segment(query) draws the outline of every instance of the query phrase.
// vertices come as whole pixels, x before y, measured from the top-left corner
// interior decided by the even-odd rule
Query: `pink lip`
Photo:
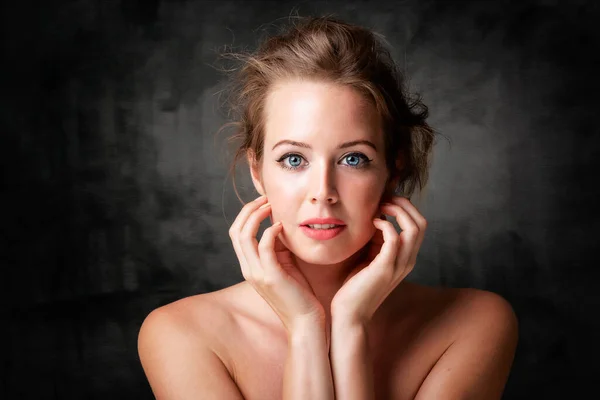
[[[341,225],[345,225],[344,221],[334,218],[310,218],[312,219],[308,219],[301,223],[302,227],[303,226],[311,224],[330,224]]]
[[[299,227],[307,237],[317,240],[327,240],[331,239],[335,237],[343,231],[347,226],[339,226],[334,228],[328,229],[320,229],[322,230],[313,229],[308,226],[303,225]]]

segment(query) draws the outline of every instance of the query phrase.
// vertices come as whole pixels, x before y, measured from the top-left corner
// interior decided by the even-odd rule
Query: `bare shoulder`
[[[444,352],[457,341],[467,338],[472,343],[477,343],[472,339],[476,336],[483,338],[494,335],[500,340],[514,341],[518,333],[518,320],[512,306],[505,298],[498,294],[490,291],[472,288],[452,288],[440,286],[430,286],[407,282],[403,282],[403,286],[397,298],[393,302],[394,311],[391,316],[400,316],[397,320],[401,331],[406,335],[427,333],[427,337],[440,351]]]
[[[497,293],[485,290],[473,288],[455,288],[439,286],[431,286],[406,282],[406,292],[410,299],[407,303],[427,305],[435,309],[436,313],[446,313],[451,314],[453,318],[457,318],[462,323],[468,322],[475,323],[482,322],[482,317],[488,316],[493,317],[502,317],[506,319],[515,319],[516,316],[510,303],[503,297]]]
[[[503,297],[497,293],[485,290],[473,288],[455,288],[453,289],[445,289],[454,295],[449,296],[454,299],[449,310],[455,318],[457,324],[460,324],[460,333],[462,337],[472,333],[474,329],[512,331],[517,330],[518,326],[518,322],[517,317],[511,304]]]
[[[472,288],[445,288],[421,287],[414,290],[424,296],[432,296],[435,300],[433,309],[438,309],[434,319],[436,327],[434,337],[444,344],[419,389],[415,399],[441,398],[454,399],[463,398],[467,393],[473,398],[500,399],[512,364],[518,340],[518,319],[511,304],[502,296],[494,292]]]
[[[230,332],[234,322],[230,312],[221,299],[223,297],[222,293],[232,288],[227,288],[219,291],[200,294],[183,298],[155,309],[146,317],[140,329],[138,340],[138,346],[143,345],[145,337],[152,336],[160,336],[163,343],[182,343],[191,350],[200,347],[214,352],[224,363],[226,359],[219,338],[224,337],[218,333]]]
[[[242,397],[235,383],[225,356],[225,346],[221,343],[225,336],[221,333],[229,331],[232,323],[226,310],[218,300],[216,302],[214,292],[184,298],[153,310],[145,319],[138,334],[138,352],[143,369],[156,398],[164,399],[179,398],[186,398],[203,394],[231,399],[241,399]]]

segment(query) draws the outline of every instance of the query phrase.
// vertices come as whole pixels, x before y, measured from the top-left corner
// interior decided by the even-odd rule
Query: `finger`
[[[266,196],[262,196],[246,204],[238,214],[234,222],[230,228],[229,233],[234,249],[240,260],[243,275],[247,279],[245,272],[251,272],[245,262],[241,245],[240,240],[241,231],[246,224],[249,217],[253,212],[266,202],[267,198]]]
[[[403,197],[396,196],[392,199],[392,203],[401,206],[413,219],[417,225],[421,228],[425,228],[427,224],[426,220],[423,216],[418,210],[412,203],[409,199]]]
[[[261,280],[264,278],[264,272],[258,258],[258,242],[256,238],[261,220],[263,220],[270,214],[271,208],[269,203],[266,203],[254,211],[248,218],[245,225],[242,228],[239,234],[239,245],[244,256],[247,261],[247,266],[253,278]]]
[[[373,222],[376,228],[381,231],[384,239],[384,242],[378,255],[373,259],[384,264],[394,266],[398,251],[399,236],[395,228],[391,222],[376,218]]]
[[[375,247],[377,247],[372,245],[382,246],[384,242],[384,239],[381,231],[380,230],[376,230],[372,237],[371,237],[369,241],[370,245],[369,248]],[[374,217],[374,218],[378,218],[385,221],[386,219],[385,215],[379,210],[379,215]],[[377,253],[379,253],[379,249],[376,249]]]
[[[230,237],[239,235],[239,233],[245,224],[250,215],[257,209],[266,202],[267,198],[266,196],[262,196],[244,205],[241,210],[238,214],[234,222],[229,230]]]
[[[409,199],[402,197],[395,196],[392,200],[396,204],[402,207],[413,219],[419,228],[419,232],[413,250],[409,259],[409,264],[413,265],[416,264],[416,259],[423,241],[427,227],[427,221],[419,211],[412,203]]]
[[[281,240],[278,235],[276,235],[274,241],[274,250],[276,253],[289,251],[289,249],[285,246]],[[282,222],[281,228],[283,231],[283,224]],[[278,232],[281,233],[281,232],[282,231]]]
[[[239,240],[241,228],[245,225],[249,215],[257,209],[260,205],[266,201],[266,196],[262,196],[257,199],[245,205],[236,218],[229,230],[229,235],[232,241],[233,247],[240,264],[242,274],[245,280],[252,280],[253,278],[252,270],[245,257]]]
[[[275,242],[277,235],[282,231],[282,224],[280,221],[265,229],[258,245],[258,262],[260,262],[264,271],[265,275],[275,280],[283,275],[278,267],[278,263],[275,251]]]
[[[418,227],[412,218],[401,206],[394,204],[386,204],[381,208],[389,214],[394,216],[398,222],[399,226],[403,229],[399,236],[397,257],[394,261],[394,271],[399,272],[403,275],[406,273],[407,266],[411,269],[414,264],[411,265],[410,262],[419,232],[419,228]]]

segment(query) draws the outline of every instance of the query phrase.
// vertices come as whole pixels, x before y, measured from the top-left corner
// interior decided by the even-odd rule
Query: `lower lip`
[[[313,229],[308,226],[300,226],[300,227],[304,234],[310,238],[317,240],[326,240],[331,239],[335,237],[339,234],[345,229],[344,225],[335,228],[327,229]]]

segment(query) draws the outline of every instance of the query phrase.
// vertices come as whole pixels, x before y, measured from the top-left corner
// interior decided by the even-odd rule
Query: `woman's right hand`
[[[293,255],[283,244],[277,236],[282,230],[282,223],[276,223],[265,229],[259,243],[256,238],[260,222],[266,218],[271,212],[270,204],[266,202],[266,196],[262,196],[244,206],[228,231],[241,266],[243,276],[278,315],[289,333],[306,322],[321,322],[325,328],[325,314],[324,310],[304,276],[295,264]]]

